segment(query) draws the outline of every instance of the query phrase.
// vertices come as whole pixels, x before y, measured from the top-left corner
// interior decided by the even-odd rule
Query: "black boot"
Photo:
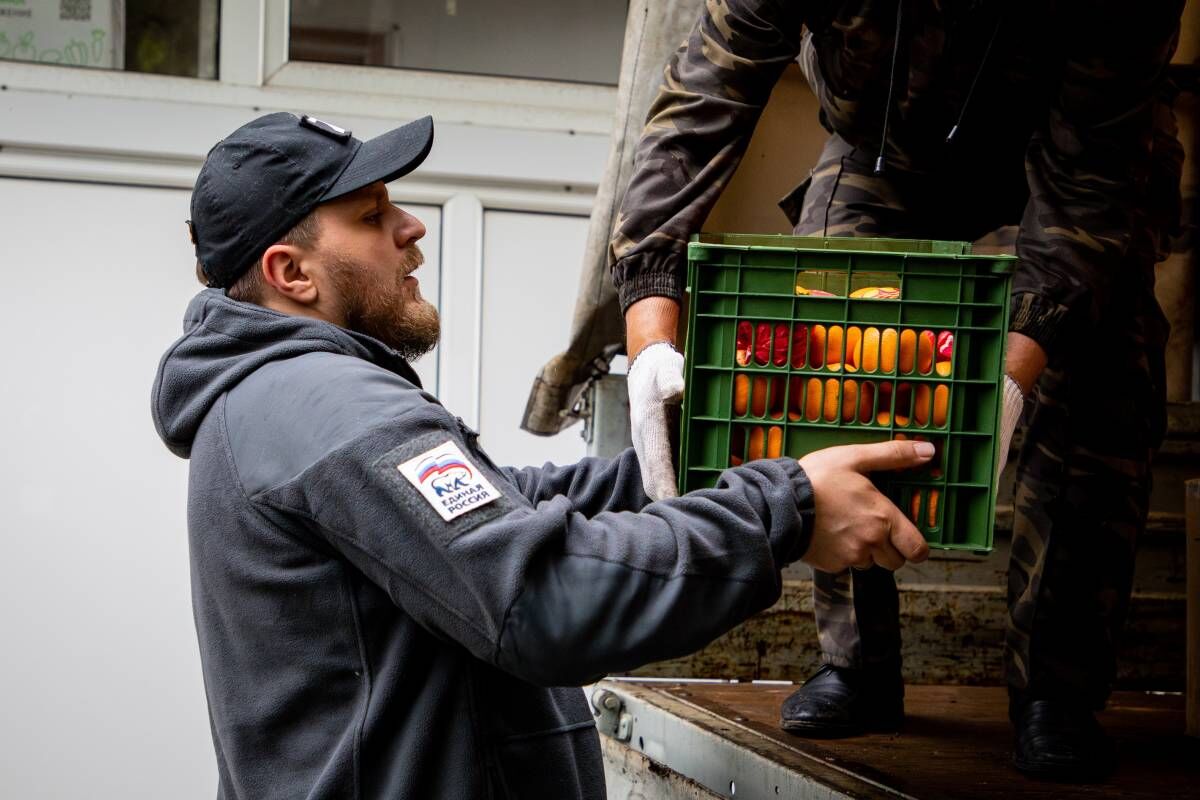
[[[819,737],[849,736],[871,731],[893,731],[898,729],[903,719],[903,684],[898,665],[852,669],[824,665],[814,676],[784,701],[781,710],[781,726],[783,730],[802,736]]]
[[[1072,781],[1087,781],[1101,779],[1111,773],[1115,765],[1115,747],[1090,710],[1085,707],[1067,701],[1032,700],[1011,702],[1010,716],[1015,728],[1014,766],[1020,771],[1033,777]]]

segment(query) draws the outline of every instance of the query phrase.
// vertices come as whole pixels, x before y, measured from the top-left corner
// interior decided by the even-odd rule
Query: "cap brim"
[[[424,161],[432,148],[434,131],[432,117],[426,116],[374,138],[363,142],[357,153],[328,191],[320,198],[320,202],[325,202],[357,190],[378,181],[389,182],[410,173]]]

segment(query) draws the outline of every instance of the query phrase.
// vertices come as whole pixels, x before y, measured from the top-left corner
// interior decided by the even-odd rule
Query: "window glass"
[[[218,0],[0,0],[0,59],[203,78],[216,78],[217,52]]]
[[[524,0],[520,2],[497,2],[493,0],[291,0],[289,60],[314,61],[606,84],[617,83],[627,6],[626,0]]]

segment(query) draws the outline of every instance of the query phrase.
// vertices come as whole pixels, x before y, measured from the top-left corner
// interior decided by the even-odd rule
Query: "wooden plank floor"
[[[1132,692],[1118,692],[1099,718],[1118,743],[1119,761],[1117,772],[1105,783],[1079,786],[1030,780],[1011,768],[1011,729],[1007,719],[1007,695],[1002,688],[909,686],[906,695],[907,720],[901,733],[832,740],[814,740],[792,736],[778,729],[779,705],[797,687],[741,684],[685,684],[654,687],[666,693],[732,721],[760,735],[808,755],[809,759],[795,753],[795,768],[805,770],[814,758],[915,798],[1082,798],[1200,798],[1200,740],[1184,737],[1183,697]]]

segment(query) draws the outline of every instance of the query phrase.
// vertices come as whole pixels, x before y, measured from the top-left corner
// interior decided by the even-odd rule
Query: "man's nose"
[[[426,229],[423,223],[413,215],[401,210],[402,218],[395,231],[396,243],[398,247],[403,248],[425,237]]]

